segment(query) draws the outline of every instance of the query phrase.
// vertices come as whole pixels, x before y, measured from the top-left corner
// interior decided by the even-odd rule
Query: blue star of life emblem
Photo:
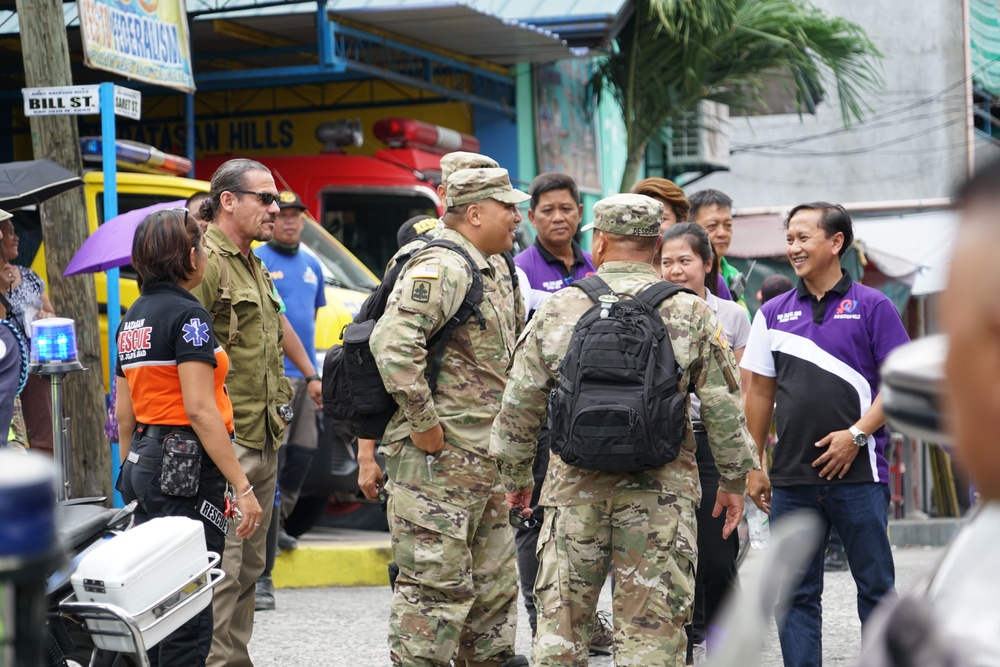
[[[201,346],[209,341],[208,326],[197,318],[193,318],[187,324],[183,325],[182,329],[184,333],[183,340],[196,346]]]

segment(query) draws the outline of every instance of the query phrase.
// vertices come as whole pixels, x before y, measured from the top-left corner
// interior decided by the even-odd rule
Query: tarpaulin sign
[[[195,89],[186,11],[183,0],[78,0],[78,6],[85,62],[86,66],[113,72],[129,78],[192,93]]]

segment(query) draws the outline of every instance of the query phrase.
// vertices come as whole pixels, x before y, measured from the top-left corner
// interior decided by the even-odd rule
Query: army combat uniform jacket
[[[721,326],[705,302],[692,294],[680,293],[665,301],[661,310],[676,360],[684,370],[678,385],[685,393],[691,385],[702,403],[701,414],[721,476],[720,487],[727,492],[743,493],[746,474],[760,465],[748,431],[740,400],[737,365]],[[494,424],[490,451],[498,460],[506,490],[512,494],[532,486],[531,470],[539,429],[546,417],[548,394],[558,380],[558,367],[567,351],[573,330],[580,317],[593,305],[582,289],[568,288],[558,292],[541,306],[521,336],[499,415]],[[678,459],[656,470],[640,472],[612,472],[584,470],[564,463],[557,455],[551,458],[539,502],[542,506],[566,506],[599,503],[625,491],[648,491],[676,494],[697,502],[700,495],[694,437],[690,424]],[[606,262],[597,272],[615,292],[635,294],[660,279],[649,264],[630,262]]]
[[[472,280],[472,272],[466,261],[454,251],[440,247],[430,248],[415,255],[404,269],[371,338],[371,348],[377,360],[387,390],[401,406],[386,429],[383,444],[407,439],[411,431],[424,432],[440,422],[449,441],[457,447],[485,457],[488,453],[489,434],[506,382],[505,373],[524,319],[522,298],[514,294],[513,281],[501,256],[486,257],[458,232],[444,227],[437,237],[455,242],[466,250],[476,263],[483,275],[483,299],[480,307],[486,324],[483,330],[474,316],[455,330],[444,356],[436,392],[432,395],[424,374],[432,359],[428,358],[427,342],[459,308]]]

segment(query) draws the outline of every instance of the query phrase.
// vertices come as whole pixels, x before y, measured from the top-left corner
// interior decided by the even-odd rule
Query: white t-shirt
[[[747,344],[750,335],[751,325],[747,311],[736,302],[719,298],[706,289],[706,302],[715,314],[727,337],[731,348],[734,352],[743,349]],[[690,415],[692,420],[700,420],[700,401],[696,395],[691,394],[691,406]]]

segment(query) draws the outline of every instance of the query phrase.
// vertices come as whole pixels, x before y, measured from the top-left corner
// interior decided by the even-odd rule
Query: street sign
[[[114,87],[114,109],[115,115],[122,116],[136,120],[140,120],[141,112],[141,93],[135,90],[116,85]]]
[[[47,87],[43,88],[26,88],[22,89],[24,100],[24,116],[69,115],[99,114],[100,110],[99,86],[95,85],[81,86]]]

